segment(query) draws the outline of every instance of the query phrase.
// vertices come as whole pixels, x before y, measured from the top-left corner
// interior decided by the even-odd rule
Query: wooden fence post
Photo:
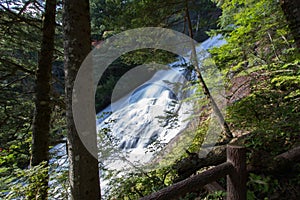
[[[232,171],[227,176],[227,200],[246,200],[246,183],[247,179],[246,162],[246,149],[243,147],[239,146],[227,145],[227,162],[231,163],[234,167]]]

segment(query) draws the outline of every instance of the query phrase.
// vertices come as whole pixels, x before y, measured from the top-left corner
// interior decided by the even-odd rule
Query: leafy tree
[[[277,92],[286,90],[283,96],[293,95],[295,98],[298,90],[297,81],[299,80],[298,75],[297,68],[299,60],[299,56],[296,52],[289,29],[280,8],[278,3],[270,1],[260,0],[262,1],[226,1],[222,4],[223,14],[220,19],[220,23],[222,28],[220,31],[225,35],[228,43],[219,48],[215,49],[211,51],[218,66],[226,72],[229,78],[236,76],[243,76],[250,75],[257,71],[259,77],[256,77],[256,81],[252,79],[254,90],[258,91],[259,89],[270,90],[276,88]],[[283,84],[288,88],[279,88]]]
[[[246,138],[244,144],[248,147],[250,163],[260,168],[261,159],[265,156],[276,155],[291,148],[295,145],[299,144],[299,124],[298,120],[299,116],[299,54],[295,44],[293,32],[289,29],[288,24],[281,9],[279,2],[263,0],[255,1],[218,1],[223,11],[222,15],[219,21],[221,28],[213,33],[222,33],[225,37],[227,44],[212,50],[213,57],[217,64],[223,71],[229,83],[228,88],[230,106],[229,107],[228,117],[236,132],[251,132]],[[250,193],[260,199],[268,197],[264,187],[254,188]],[[281,188],[278,192],[283,198],[285,189]],[[276,175],[271,179],[282,180],[282,177]],[[293,179],[299,178],[294,176]]]
[[[105,32],[108,33],[108,31],[118,32],[134,28],[150,26],[155,26],[171,28],[181,32],[188,33],[185,17],[185,1],[179,0],[156,1],[151,0],[141,1],[137,0],[129,1],[93,0],[91,3],[92,27],[93,32],[100,40],[101,36],[106,37]],[[220,14],[220,10],[209,0],[202,0],[200,1],[189,1],[190,9],[190,13],[193,23],[193,28],[195,39],[202,41],[207,38],[205,31],[216,27],[216,20]]]
[[[36,74],[35,72],[38,64],[40,48],[42,39],[42,17],[45,11],[43,2],[39,1],[0,1],[0,8],[1,16],[0,20],[1,44],[0,59],[0,94],[1,98],[0,115],[0,149],[1,181],[6,180],[4,185],[1,185],[1,193],[3,190],[10,190],[11,183],[16,183],[16,176],[10,176],[10,174],[15,174],[18,170],[28,168],[30,159],[30,151],[32,135],[32,129],[34,114],[34,101]],[[52,73],[54,73],[53,79],[48,80],[51,88],[49,94],[51,99],[50,103],[53,109],[52,115],[60,117],[52,117],[50,129],[51,135],[50,145],[56,144],[52,141],[57,141],[61,135],[60,133],[64,124],[63,115],[61,111],[63,107],[57,88],[58,77],[56,75],[57,67],[52,67],[52,61],[59,56],[59,50],[58,46],[60,40],[56,40],[55,58],[48,63],[52,69]],[[39,186],[37,190],[42,191]],[[32,191],[32,195],[37,191]],[[48,146],[44,145],[48,150]]]
[[[17,1],[12,2],[8,2],[1,1],[0,7],[1,17],[1,24],[0,28],[1,34],[0,73],[1,87],[0,126],[1,140],[0,138],[2,162],[3,166],[27,167],[29,163],[29,151],[31,127],[33,116],[33,105],[32,101],[34,92],[34,78],[39,42],[41,35],[40,27],[41,23],[39,19],[40,13],[36,11],[36,18],[29,13],[28,9],[36,6],[40,8],[37,4],[23,4]]]

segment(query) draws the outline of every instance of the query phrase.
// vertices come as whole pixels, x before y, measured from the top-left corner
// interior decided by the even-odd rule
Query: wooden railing
[[[198,191],[206,185],[219,179],[227,175],[227,196],[226,194],[228,200],[246,200],[246,182],[247,178],[246,163],[246,151],[244,147],[239,146],[227,145],[227,161],[208,170],[179,182],[172,185],[150,195],[142,198],[139,200],[167,200],[178,199],[185,196],[186,194],[191,192]]]
[[[200,191],[199,190],[204,187],[207,188],[220,188],[220,186],[216,187],[211,183],[215,183],[216,180],[225,176],[227,176],[227,195],[226,193],[227,200],[246,200],[246,183],[247,179],[246,160],[246,150],[244,147],[231,145],[227,145],[227,161],[210,169],[199,174],[186,179],[152,194],[148,196],[142,198],[139,200],[165,200],[180,199],[178,198],[183,197],[188,193]],[[262,166],[270,172],[274,172],[278,173],[288,169],[293,165],[300,162],[300,145],[290,150],[267,160],[267,162],[262,161]],[[253,170],[250,165],[249,171]],[[212,187],[207,187],[211,185]]]

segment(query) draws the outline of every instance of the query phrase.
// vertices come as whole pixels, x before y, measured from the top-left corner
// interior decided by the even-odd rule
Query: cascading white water
[[[170,141],[184,129],[189,122],[184,120],[189,117],[191,113],[189,112],[193,105],[180,101],[190,94],[182,88],[187,87],[183,84],[186,80],[183,68],[175,67],[190,60],[188,55],[177,62],[168,65],[172,67],[168,70],[158,70],[151,79],[142,84],[126,96],[115,102],[98,114],[97,127],[98,130],[109,128],[112,136],[109,142],[98,142],[101,158],[98,160],[103,161],[105,157],[104,165],[111,169],[119,169],[137,164],[144,164],[152,159],[154,154],[149,147],[158,148],[160,146],[151,145],[158,141],[166,145]],[[65,144],[58,144],[51,150],[54,155],[50,162],[51,169],[50,172],[50,190],[57,194],[54,199],[59,199],[60,190],[64,190],[60,183],[55,180],[55,177],[51,177],[51,171],[58,173],[57,176],[64,171],[68,171],[68,163]],[[201,62],[208,54],[202,51],[216,46],[220,46],[226,42],[219,36],[210,38],[197,47],[198,58]],[[166,116],[166,111],[170,114],[174,114],[177,118],[174,120],[167,118],[161,118],[161,116]],[[101,180],[101,189],[104,190],[108,180]],[[107,112],[114,112],[111,114],[104,114]],[[181,83],[177,89],[178,83]],[[101,116],[105,116],[104,120]]]
[[[153,143],[158,141],[162,144],[166,144],[182,130],[186,127],[187,121],[183,121],[191,115],[187,111],[191,106],[190,104],[180,102],[183,97],[182,95],[183,85],[187,81],[179,70],[170,69],[168,70],[160,70],[148,81],[123,98],[116,102],[104,111],[106,112],[110,111],[110,107],[114,107],[115,111],[107,118],[103,121],[99,120],[98,130],[100,130],[104,127],[106,131],[108,126],[110,127],[109,135],[114,138],[116,142],[109,145],[113,145],[127,153],[128,158],[127,159],[130,163],[139,161],[143,163],[149,161],[152,155],[149,151],[148,147]],[[176,121],[171,122],[165,118],[166,114],[176,116]],[[113,165],[117,167],[124,166],[125,162],[121,161],[123,164],[114,161]],[[120,156],[120,152],[118,152],[118,156]],[[102,113],[97,114],[102,116]],[[109,121],[112,122],[108,125]]]
[[[166,144],[179,133],[186,128],[188,121],[187,119],[192,115],[193,104],[181,101],[187,97],[186,93],[190,94],[191,92],[185,91],[187,80],[184,74],[185,70],[180,67],[173,67],[189,62],[189,54],[186,57],[174,63],[169,64],[170,68],[167,70],[160,70],[156,72],[152,78],[140,86],[136,88],[126,96],[118,100],[98,114],[99,118],[97,124],[97,128],[101,135],[102,141],[106,136],[110,141],[100,148],[100,158],[109,168],[116,169],[123,167],[127,167],[135,163],[135,165],[144,164],[153,158],[153,152],[148,148],[158,148],[150,145],[157,142],[162,145]],[[209,39],[197,47],[198,57],[199,61],[203,60],[208,54],[202,51],[215,46],[221,45],[225,42],[220,39],[220,35]],[[102,113],[113,112],[110,116]],[[109,153],[104,149],[110,146]],[[168,118],[169,115],[177,116],[174,118]],[[107,117],[105,119],[101,118],[103,115]]]

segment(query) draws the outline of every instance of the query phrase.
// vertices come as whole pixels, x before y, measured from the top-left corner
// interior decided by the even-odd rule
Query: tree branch
[[[28,18],[21,16],[23,15],[18,15],[18,14],[12,11],[8,8],[1,4],[0,5],[0,6],[12,16],[18,18],[16,19],[20,19],[23,22],[27,23],[27,24],[36,28],[40,29],[42,28],[31,22],[36,22],[41,24],[42,22],[43,21],[38,19],[32,18]]]
[[[35,72],[25,68],[25,67],[16,63],[15,63],[12,61],[0,58],[0,62],[5,63],[14,67],[17,68],[17,69],[32,75],[35,75]]]

